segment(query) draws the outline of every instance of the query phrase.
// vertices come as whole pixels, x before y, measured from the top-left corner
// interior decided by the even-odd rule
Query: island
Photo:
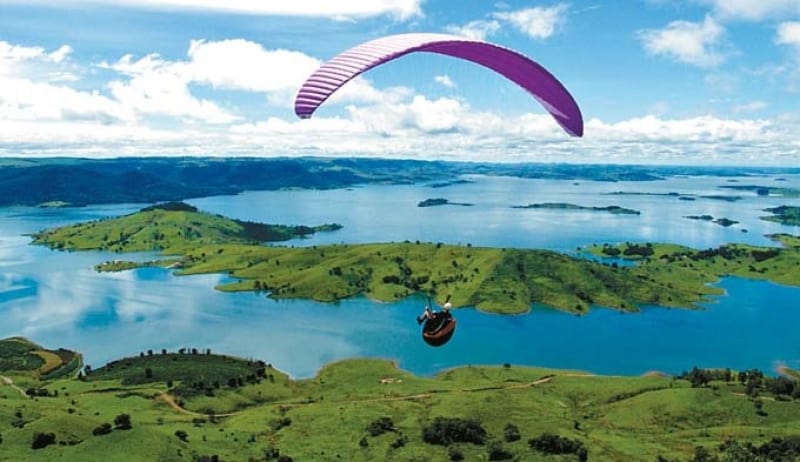
[[[784,205],[776,207],[764,209],[764,210],[773,214],[774,215],[760,217],[762,220],[775,222],[786,225],[795,226],[800,226],[800,206],[788,206]]]
[[[723,217],[715,219],[712,215],[704,214],[702,215],[692,215],[684,216],[684,218],[688,219],[704,221],[709,221],[724,227],[729,227],[739,223],[739,221],[734,220]]]
[[[620,195],[643,196],[655,196],[674,197],[680,200],[693,201],[699,198],[715,200],[720,200],[730,202],[735,202],[741,200],[742,196],[718,195],[701,195],[687,194],[675,192],[660,193],[650,192],[638,192],[616,191],[605,194],[610,195]]]
[[[137,212],[121,217],[100,220],[43,231],[33,234],[33,243],[61,250],[103,250],[121,252],[149,251],[158,250],[171,254],[178,254],[189,246],[216,243],[231,243],[252,244],[262,242],[275,242],[306,237],[318,232],[338,231],[342,226],[335,223],[316,226],[294,225],[273,225],[233,219],[198,211],[196,207],[182,202],[169,202],[146,207]]]
[[[754,193],[759,196],[774,196],[786,198],[800,198],[800,189],[796,188],[776,187],[772,186],[752,185],[723,185],[719,188],[741,191],[749,191]],[[779,177],[776,181],[781,181]]]
[[[421,201],[416,205],[419,207],[429,207],[446,205],[463,206],[471,206],[475,205],[471,203],[466,203],[452,202],[447,199],[443,198],[431,198]]]
[[[715,460],[755,460],[758,455],[770,454],[770,460],[793,460],[800,449],[800,385],[797,372],[782,366],[775,371],[689,368],[673,376],[654,373],[637,377],[605,376],[584,372],[512,365],[455,367],[430,377],[417,376],[384,359],[354,358],[325,365],[314,377],[294,379],[264,359],[234,357],[197,344],[170,350],[163,348],[140,351],[95,367],[81,364],[76,374],[52,377],[42,373],[40,363],[28,362],[41,351],[71,351],[62,348],[50,350],[20,337],[0,340],[0,445],[3,459],[18,461],[31,460],[222,461],[473,460],[657,460],[680,461]]]
[[[33,242],[61,250],[102,250],[133,251],[162,249],[164,260],[137,262],[117,261],[99,265],[97,270],[117,270],[155,265],[174,268],[179,275],[225,273],[236,280],[216,286],[221,291],[256,291],[273,298],[301,298],[329,302],[360,295],[381,301],[395,301],[417,293],[428,294],[440,302],[450,295],[454,307],[472,306],[484,311],[503,314],[525,313],[534,302],[577,314],[587,313],[592,305],[636,312],[643,303],[691,309],[722,291],[708,284],[728,273],[800,286],[800,249],[788,245],[781,248],[728,245],[716,249],[700,250],[662,244],[631,244],[626,247],[605,246],[589,249],[589,255],[612,256],[616,254],[648,257],[635,266],[626,266],[545,250],[478,247],[419,242],[317,245],[302,247],[264,246],[252,238],[273,235],[269,233],[253,234],[240,222],[215,215],[183,210],[165,210],[157,206],[129,215],[44,231],[34,236]],[[278,227],[287,237],[295,227]],[[266,225],[250,226],[257,230]]]
[[[614,214],[641,215],[639,211],[614,205],[602,207],[594,207],[584,206],[568,203],[535,203],[522,206],[513,206],[510,208],[523,209],[547,209],[570,210],[604,211]]]

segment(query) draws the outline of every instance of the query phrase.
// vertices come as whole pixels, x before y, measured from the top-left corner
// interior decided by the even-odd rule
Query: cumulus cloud
[[[694,0],[697,2],[712,7],[716,16],[725,19],[732,19],[753,21],[757,21],[770,18],[795,17],[800,16],[800,0]]]
[[[478,40],[484,40],[499,31],[501,26],[499,22],[495,20],[473,20],[462,26],[449,25],[444,29],[448,32],[457,35]]]
[[[198,120],[210,123],[227,123],[236,120],[236,116],[226,111],[210,100],[197,98],[190,93],[188,85],[191,81],[191,68],[182,62],[172,62],[161,59],[157,54],[149,54],[135,61],[131,55],[126,55],[115,63],[101,63],[100,67],[116,71],[127,76],[128,80],[114,80],[107,85],[115,99],[125,107],[141,115],[163,115]]]
[[[553,35],[566,22],[566,18],[569,8],[567,4],[560,4],[550,7],[535,7],[511,11],[494,12],[486,19],[474,20],[460,26],[450,25],[444,29],[448,32],[474,39],[484,40],[500,31],[503,25],[508,25],[534,39],[546,39]]]
[[[796,47],[800,50],[800,21],[793,22],[785,22],[778,25],[775,42],[782,45],[788,45]]]
[[[339,0],[335,1],[321,0],[268,1],[260,0],[227,0],[223,2],[216,0],[61,0],[59,4],[69,4],[81,6],[90,5],[108,5],[114,7],[124,6],[155,10],[195,10],[254,15],[314,17],[331,18],[337,20],[344,18],[361,18],[388,15],[403,20],[422,15],[421,0]],[[51,0],[29,0],[25,3],[52,4]]]
[[[638,31],[638,36],[647,52],[652,55],[660,55],[669,57],[685,63],[703,67],[711,67],[716,66],[723,62],[725,58],[724,54],[719,50],[719,44],[725,33],[725,29],[712,16],[706,16],[703,22],[699,23],[680,20],[671,22],[664,29],[650,29]]]
[[[448,88],[452,88],[456,87],[456,85],[454,81],[449,77],[450,76],[445,74],[443,75],[438,75],[434,77],[435,82],[440,84]]]
[[[566,21],[566,15],[569,8],[566,4],[559,4],[551,7],[536,7],[507,12],[498,12],[493,14],[494,17],[510,24],[518,30],[535,39],[546,39],[553,35]]]

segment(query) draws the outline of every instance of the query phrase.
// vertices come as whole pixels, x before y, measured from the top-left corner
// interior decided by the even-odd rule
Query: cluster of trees
[[[58,391],[54,390],[51,394],[47,389],[43,388],[36,388],[30,387],[26,389],[26,395],[32,398],[35,397],[58,397]]]
[[[431,424],[423,428],[423,439],[426,443],[445,446],[455,443],[470,443],[481,445],[485,443],[487,436],[487,432],[477,420],[456,418],[436,417]]]
[[[733,439],[727,440],[718,447],[719,454],[715,454],[706,448],[701,446],[696,447],[694,454],[687,462],[726,462],[730,461],[765,462],[788,462],[797,460],[800,456],[800,434],[787,437],[775,437],[759,446],[747,441],[743,443]],[[681,462],[677,459],[672,460],[662,456],[658,456],[655,462]]]
[[[118,430],[130,430],[132,427],[131,415],[124,413],[116,416],[114,420],[114,427]],[[112,432],[112,425],[109,423],[103,423],[93,429],[92,433],[96,436],[106,435]]]
[[[738,382],[745,386],[745,393],[752,398],[756,398],[762,389],[778,397],[800,399],[800,384],[793,380],[783,377],[767,377],[762,371],[755,369],[735,372],[730,369],[700,369],[695,366],[691,371],[680,374],[676,378],[689,380],[693,388],[705,386],[711,381]]]
[[[44,448],[48,446],[56,443],[56,435],[51,432],[36,432],[33,436],[31,448],[35,450]]]
[[[557,455],[574,454],[580,462],[585,462],[588,458],[588,450],[580,440],[567,438],[559,435],[548,433],[544,433],[538,437],[532,438],[528,441],[531,448],[539,452],[550,455],[550,454]]]
[[[389,432],[393,432],[397,431],[392,419],[389,417],[380,417],[370,423],[367,427],[367,431],[370,436],[374,437],[379,436],[385,433]]]

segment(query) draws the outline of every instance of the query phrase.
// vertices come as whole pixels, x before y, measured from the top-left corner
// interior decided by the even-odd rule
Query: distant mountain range
[[[394,184],[429,183],[434,187],[470,174],[549,179],[611,181],[640,181],[657,180],[676,175],[702,175],[733,176],[784,173],[800,173],[800,169],[709,167],[668,167],[613,165],[535,164],[501,164],[431,161],[350,158],[211,158],[186,157],[182,158],[123,158],[98,160],[70,158],[54,158],[40,159],[8,158],[0,159],[0,206],[52,204],[78,206],[102,203],[150,203],[216,195],[235,194],[248,190],[272,190],[288,188],[327,189],[374,183]]]

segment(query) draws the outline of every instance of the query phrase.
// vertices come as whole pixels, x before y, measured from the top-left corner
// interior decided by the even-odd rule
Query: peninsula
[[[772,213],[774,215],[760,217],[762,220],[775,222],[792,226],[800,226],[800,206],[788,206],[784,205],[776,207],[764,209],[764,211]]]
[[[176,257],[159,261],[135,262],[114,261],[98,265],[97,270],[104,271],[156,265],[175,267],[179,274],[225,273],[239,280],[217,286],[220,291],[260,291],[274,298],[302,298],[329,302],[362,294],[380,301],[393,301],[418,293],[432,294],[439,302],[449,295],[454,306],[474,306],[483,311],[508,314],[527,312],[532,303],[541,303],[567,312],[585,313],[594,305],[635,312],[643,304],[689,308],[722,291],[709,285],[723,275],[734,274],[800,286],[800,249],[795,247],[769,248],[729,245],[712,250],[699,251],[678,246],[631,244],[626,247],[600,247],[589,249],[592,254],[603,256],[627,255],[649,257],[633,267],[620,266],[545,250],[485,248],[417,242],[325,245],[298,248],[260,245],[240,222],[196,211],[170,210],[157,206],[130,215],[45,231],[36,235],[33,242],[64,250],[108,249],[122,251],[162,249],[163,253]]]

